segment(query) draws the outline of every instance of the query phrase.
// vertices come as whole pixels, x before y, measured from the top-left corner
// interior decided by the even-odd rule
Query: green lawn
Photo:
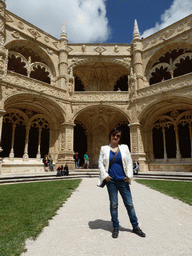
[[[58,210],[71,194],[74,189],[77,188],[81,180],[63,180],[61,181],[53,181],[7,185],[1,185],[0,188],[0,254],[1,256],[5,255],[10,256],[20,255],[24,250],[24,243],[27,238],[36,238],[43,228],[43,227],[48,225],[48,220],[52,218],[57,210]]]
[[[192,182],[178,181],[174,181],[156,180],[148,180],[136,179],[135,181],[139,183],[147,186],[164,194],[168,195],[172,197],[180,200],[187,204],[192,205]]]

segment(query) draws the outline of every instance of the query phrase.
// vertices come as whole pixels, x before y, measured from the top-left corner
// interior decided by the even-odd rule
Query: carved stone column
[[[140,171],[148,171],[148,164],[146,158],[146,154],[144,151],[143,138],[141,129],[141,125],[138,123],[131,123],[130,125],[129,123],[130,131],[131,149],[131,153],[132,159],[134,159],[137,161],[139,161],[140,167]]]
[[[134,70],[133,70],[136,75],[137,81],[137,90],[143,88],[144,86],[143,70],[142,61],[142,49],[143,47],[137,23],[137,21],[135,20],[133,36],[133,42],[132,40],[133,46],[133,64]]]
[[[11,147],[11,151],[10,152],[9,157],[12,161],[14,158],[14,142],[15,134],[16,124],[12,124],[12,132]]]
[[[41,157],[40,148],[41,150],[41,136],[42,128],[39,128],[39,132],[38,145],[38,149],[36,157],[38,159],[42,158]]]
[[[163,137],[164,153],[164,161],[166,162],[167,161],[167,157],[166,144],[165,131],[165,127],[162,127]]]
[[[26,133],[25,142],[25,146],[24,151],[23,160],[28,160],[29,156],[28,155],[28,149],[29,135],[30,127],[28,126],[26,126]]]
[[[6,7],[5,0],[0,0],[0,42],[4,41],[2,42],[4,42],[5,38],[5,11]]]
[[[2,134],[3,120],[3,115],[7,112],[5,110],[1,109],[0,112],[0,152],[2,152],[3,151],[1,143],[2,138]]]
[[[192,157],[192,124],[190,122],[189,124],[189,128],[190,134],[191,148],[191,159]]]
[[[176,158],[177,160],[181,160],[181,156],[179,144],[179,140],[178,127],[176,127],[175,129],[174,127],[176,138]]]
[[[1,143],[2,132],[3,122],[3,115],[7,112],[3,110],[0,110],[0,152],[2,152],[3,151]],[[2,162],[2,158],[0,156],[0,176],[1,174]]]
[[[66,31],[65,24],[63,26],[61,35],[60,40],[59,58],[59,73],[58,82],[59,86],[67,91],[67,86],[66,84],[67,80],[68,58],[68,40]]]
[[[68,164],[69,168],[69,170],[74,170],[75,168],[74,153],[73,149],[74,139],[74,124],[68,123],[63,123],[61,127],[61,149],[58,155],[58,159],[56,164],[56,168],[61,165],[63,165]]]

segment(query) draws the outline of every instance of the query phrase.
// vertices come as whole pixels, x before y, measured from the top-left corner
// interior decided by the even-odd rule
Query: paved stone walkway
[[[126,211],[120,196],[119,199],[119,218],[121,226],[119,236],[116,240],[111,237],[112,227],[110,220],[109,205],[107,190],[106,188],[101,189],[96,186],[96,178],[91,179],[87,178],[82,180],[81,184],[54,217],[50,222],[48,227],[45,227],[43,231],[35,241],[27,240],[26,244],[27,252],[21,255],[26,256],[83,256],[87,255],[92,256],[111,256],[115,255],[126,256],[173,256],[181,255],[183,256],[192,255],[192,207],[175,199],[148,188],[133,181],[131,187],[134,204],[137,216],[139,220],[140,226],[146,234],[146,238],[142,238],[131,232],[132,228],[128,219]]]

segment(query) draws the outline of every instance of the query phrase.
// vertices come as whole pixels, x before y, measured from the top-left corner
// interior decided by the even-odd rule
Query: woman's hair
[[[111,140],[111,135],[114,134],[119,133],[119,131],[122,135],[122,130],[118,127],[116,127],[112,129],[109,135],[109,140]],[[120,140],[121,142],[121,137]]]

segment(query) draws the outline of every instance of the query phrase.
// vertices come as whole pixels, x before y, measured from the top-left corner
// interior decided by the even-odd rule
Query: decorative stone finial
[[[133,68],[131,66],[130,72],[130,76],[133,76]]]
[[[65,22],[64,21],[61,34],[60,39],[66,39],[67,41],[68,38],[66,30]]]
[[[140,35],[138,27],[137,21],[135,18],[134,27],[133,36],[133,40],[135,40],[139,39],[140,41]]]

